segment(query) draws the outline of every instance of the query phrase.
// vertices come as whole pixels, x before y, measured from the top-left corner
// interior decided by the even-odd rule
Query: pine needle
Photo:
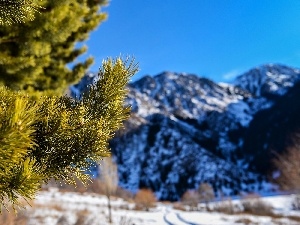
[[[33,20],[35,17],[35,13],[39,11],[40,7],[41,9],[42,7],[38,5],[32,0],[0,0],[0,25],[11,25],[15,23],[24,23],[24,22]]]

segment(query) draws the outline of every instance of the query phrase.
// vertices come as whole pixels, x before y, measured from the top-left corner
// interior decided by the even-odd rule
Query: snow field
[[[267,216],[258,216],[239,213],[231,215],[217,212],[195,211],[183,211],[174,209],[172,203],[164,203],[158,202],[155,207],[148,212],[144,211],[138,211],[134,210],[134,203],[124,201],[123,199],[116,198],[112,199],[112,207],[113,225],[152,225],[156,224],[161,225],[222,225],[245,224],[273,225],[286,224],[295,225],[300,223],[300,212],[291,210],[291,205],[294,195],[282,195],[276,196],[263,197],[262,200],[272,206],[277,217]],[[28,208],[29,218],[29,225],[108,225],[108,219],[107,200],[105,196],[95,194],[85,193],[59,192],[57,189],[52,189],[40,192],[35,201],[33,208]],[[240,200],[233,200],[231,204],[239,206]],[[295,216],[299,217],[299,221],[293,220],[288,216]],[[209,205],[218,204],[221,202],[216,202]]]

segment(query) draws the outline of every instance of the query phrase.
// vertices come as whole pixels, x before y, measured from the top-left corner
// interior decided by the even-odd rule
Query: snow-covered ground
[[[200,211],[188,211],[176,210],[173,203],[164,203],[158,202],[154,208],[147,212],[134,210],[134,203],[117,198],[113,198],[112,205],[113,225],[150,225],[154,224],[163,225],[221,225],[244,224],[274,225],[285,224],[300,224],[300,212],[291,210],[291,204],[294,198],[294,195],[280,195],[276,196],[263,197],[262,200],[272,206],[274,215],[272,216],[257,216],[243,213],[227,214],[216,212],[208,212],[204,210]],[[107,200],[105,196],[87,193],[60,192],[54,188],[47,191],[41,191],[34,202],[33,207],[26,210],[29,215],[29,220],[28,224],[33,225],[105,225],[109,224],[107,219],[108,215],[107,206]],[[229,203],[238,207],[240,206],[240,200],[234,200]],[[210,203],[211,207],[215,204],[220,204],[220,202]]]

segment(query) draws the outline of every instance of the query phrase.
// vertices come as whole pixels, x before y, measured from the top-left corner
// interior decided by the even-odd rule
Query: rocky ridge
[[[218,83],[192,74],[165,72],[153,77],[146,76],[128,86],[129,90],[127,101],[132,107],[132,113],[130,118],[125,124],[126,129],[119,132],[117,136],[111,141],[111,147],[117,162],[121,187],[134,191],[143,187],[148,187],[155,191],[158,199],[177,200],[188,189],[196,188],[200,183],[209,182],[218,194],[233,195],[243,192],[269,191],[274,187],[265,181],[270,167],[263,166],[259,164],[270,165],[270,149],[264,146],[272,146],[272,152],[277,147],[269,141],[273,139],[268,135],[268,127],[264,129],[265,133],[260,134],[261,127],[257,128],[256,124],[260,124],[260,120],[267,121],[264,125],[271,127],[280,116],[271,116],[276,112],[281,115],[285,115],[285,109],[280,107],[280,102],[286,102],[287,96],[293,95],[288,99],[295,99],[295,88],[300,78],[300,70],[277,64],[268,64],[253,69],[237,77],[232,84]],[[96,78],[90,73],[78,84],[71,88],[73,95],[80,93]],[[299,109],[296,107],[294,114]],[[253,141],[258,143],[253,146]],[[285,142],[284,137],[281,142]]]

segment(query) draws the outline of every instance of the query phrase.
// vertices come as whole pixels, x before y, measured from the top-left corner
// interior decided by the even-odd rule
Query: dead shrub
[[[200,203],[205,203],[206,209],[209,210],[209,202],[210,202],[215,199],[215,194],[213,189],[211,185],[207,183],[201,183],[197,190],[198,195]]]
[[[213,211],[214,211],[226,214],[234,214],[237,210],[236,211],[235,207],[232,202],[231,198],[230,198],[223,200],[219,202],[214,203],[212,210]]]
[[[300,217],[295,215],[291,215],[287,216],[284,216],[287,218],[294,221],[298,222],[300,225]]]
[[[135,225],[133,224],[131,219],[126,217],[127,216],[121,216],[119,223],[119,225]]]
[[[300,195],[298,194],[299,195],[295,195],[292,201],[292,209],[295,210],[300,210]]]
[[[125,204],[121,204],[116,208],[118,209],[127,210],[131,210],[136,207],[133,206],[136,204],[132,204],[124,203]]]
[[[69,224],[68,219],[69,218],[65,215],[62,215],[58,220],[56,224],[57,225],[68,225]]]
[[[199,209],[198,208],[199,196],[197,192],[190,190],[189,190],[185,192],[181,198],[181,202],[186,205],[190,207],[190,211],[194,211]]]
[[[246,225],[252,224],[253,223],[252,220],[251,220],[248,218],[241,218],[237,220],[236,219],[235,223],[240,223]]]
[[[288,147],[282,154],[277,155],[277,156],[273,161],[273,163],[277,169],[280,173],[281,174],[277,177],[276,177],[274,181],[279,184],[280,187],[285,190],[290,191],[295,191],[299,192],[300,190],[300,175],[299,171],[300,165],[300,151],[299,147],[300,141],[300,132],[296,131],[295,133],[291,134],[290,140],[289,140],[291,144]]]
[[[64,210],[64,208],[60,205],[56,203],[52,204],[54,203],[50,204],[46,207],[48,208],[59,212],[63,212]],[[44,207],[46,206],[41,206]]]
[[[274,214],[272,210],[272,206],[262,200],[259,195],[253,194],[252,194],[244,197],[241,202],[243,208],[243,212],[246,213],[257,215],[262,215],[273,216]]]
[[[174,209],[182,211],[187,211],[186,207],[180,203],[174,203],[173,206]]]
[[[149,189],[140,189],[136,194],[134,199],[136,204],[136,209],[139,210],[144,210],[149,211],[150,208],[155,206],[156,198],[153,192]]]
[[[77,214],[77,219],[75,223],[75,225],[87,225],[87,223],[86,222],[88,217],[90,213],[88,210],[82,210],[80,211],[79,211],[75,214]]]

